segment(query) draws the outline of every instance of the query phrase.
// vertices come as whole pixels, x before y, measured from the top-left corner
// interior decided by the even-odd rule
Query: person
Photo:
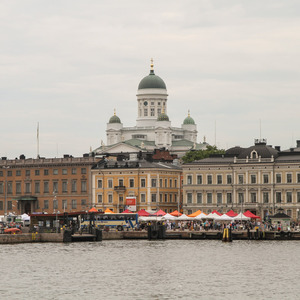
[[[126,226],[127,231],[129,231],[129,227],[130,227],[129,223],[127,221]]]

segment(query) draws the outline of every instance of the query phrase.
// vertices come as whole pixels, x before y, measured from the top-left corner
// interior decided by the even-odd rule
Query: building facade
[[[181,127],[173,127],[167,114],[168,108],[168,97],[166,84],[159,76],[155,75],[152,61],[151,65],[150,74],[142,79],[138,85],[137,98],[137,115],[136,126],[132,127],[124,127],[120,119],[115,112],[107,124],[106,137],[107,135],[107,145],[103,144],[92,152],[96,155],[100,155],[104,153],[111,153],[146,151],[152,151],[157,148],[164,148],[177,155],[182,157],[188,151],[192,149],[202,149],[206,147],[206,143],[197,143],[197,126],[194,121],[189,112],[187,116],[183,121]]]
[[[0,159],[0,215],[12,213],[19,214],[35,212],[42,212],[53,213],[54,211],[67,212],[73,211],[86,210],[91,207],[92,198],[91,197],[91,184],[90,175],[92,166],[96,163],[97,158],[88,156],[75,158],[66,154],[63,158],[53,158],[27,159],[20,155],[20,159],[8,160],[5,158]]]
[[[136,211],[141,209],[150,210],[156,210],[161,209],[167,212],[171,212],[178,209],[180,205],[180,177],[182,172],[181,167],[174,163],[160,162],[153,162],[152,160],[138,159],[137,155],[131,154],[130,159],[120,160],[115,158],[105,159],[98,163],[92,170],[93,193],[94,205],[97,209],[103,211],[108,208],[114,212],[123,212],[129,205],[132,206],[132,199],[135,199],[135,207],[131,210]]]
[[[200,209],[207,213],[216,209],[224,213],[231,209],[237,212],[248,210],[262,217],[275,214],[278,208],[282,208],[287,215],[291,216],[293,220],[298,220],[300,216],[299,212],[300,206],[300,151],[294,149],[287,151],[280,151],[279,147],[273,148],[267,145],[265,140],[256,140],[255,145],[248,148],[235,147],[227,150],[225,154],[221,156],[213,157],[208,158],[183,165],[183,208],[185,213],[190,213]]]

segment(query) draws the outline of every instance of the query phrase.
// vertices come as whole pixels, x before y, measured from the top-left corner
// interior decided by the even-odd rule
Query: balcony
[[[114,186],[114,190],[118,192],[125,192],[126,191],[126,187],[124,186]]]

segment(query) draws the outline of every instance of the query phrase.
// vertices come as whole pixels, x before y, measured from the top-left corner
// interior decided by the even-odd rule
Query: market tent
[[[202,212],[200,214],[195,217],[194,216],[194,220],[201,220],[205,218],[206,216],[206,214]]]
[[[181,215],[181,216],[176,219],[179,221],[185,221],[192,220],[195,218],[191,217],[190,217],[184,214]]]
[[[160,209],[160,210],[153,214],[155,216],[162,216],[166,215],[166,213]]]
[[[213,210],[212,213],[214,213],[220,216],[223,215],[221,213],[216,210]]]
[[[104,213],[107,214],[113,214],[113,210],[112,212],[109,208],[107,208]]]
[[[149,216],[150,214],[144,209],[142,209],[139,211],[138,212],[139,217],[145,216]]]
[[[226,214],[221,215],[223,216],[219,216],[214,220],[219,221],[231,221],[234,219]]]
[[[25,213],[21,215],[22,222],[23,221],[29,221],[30,220],[30,216]]]
[[[181,213],[176,210],[171,213],[169,214],[176,217],[183,215]]]
[[[145,221],[143,222],[154,221],[161,221],[162,219],[162,217],[158,216],[141,216],[140,218],[139,216],[139,221]]]
[[[236,213],[232,210],[229,211],[225,214],[230,217],[234,217],[238,215],[237,213]]]
[[[167,213],[168,214],[166,214],[163,216],[162,217],[163,220],[177,220],[177,217],[176,217],[172,215]]]
[[[121,213],[134,213],[128,209],[126,209],[126,210]]]
[[[98,210],[94,207],[92,208],[87,212],[98,212]]]
[[[244,221],[250,220],[250,217],[248,217],[241,213],[240,212],[237,216],[233,217],[234,220],[239,221],[239,220]]]
[[[257,219],[261,217],[254,215],[251,211],[247,210],[244,214],[245,216],[250,218]]]
[[[217,218],[218,216],[219,218],[219,215],[214,213],[211,213],[207,215],[202,218],[203,219],[213,219],[213,220]]]
[[[201,210],[199,210],[187,216],[190,217],[194,217],[198,216],[201,212]]]

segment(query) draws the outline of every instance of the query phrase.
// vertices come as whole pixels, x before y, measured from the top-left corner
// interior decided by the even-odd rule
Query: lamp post
[[[57,225],[58,221],[57,223],[58,219],[58,206],[55,210],[54,206],[54,202],[55,204],[57,200],[55,192],[53,192],[54,196],[53,201],[53,207],[55,211],[56,217],[55,225],[56,229],[56,233],[58,233],[58,223]]]

